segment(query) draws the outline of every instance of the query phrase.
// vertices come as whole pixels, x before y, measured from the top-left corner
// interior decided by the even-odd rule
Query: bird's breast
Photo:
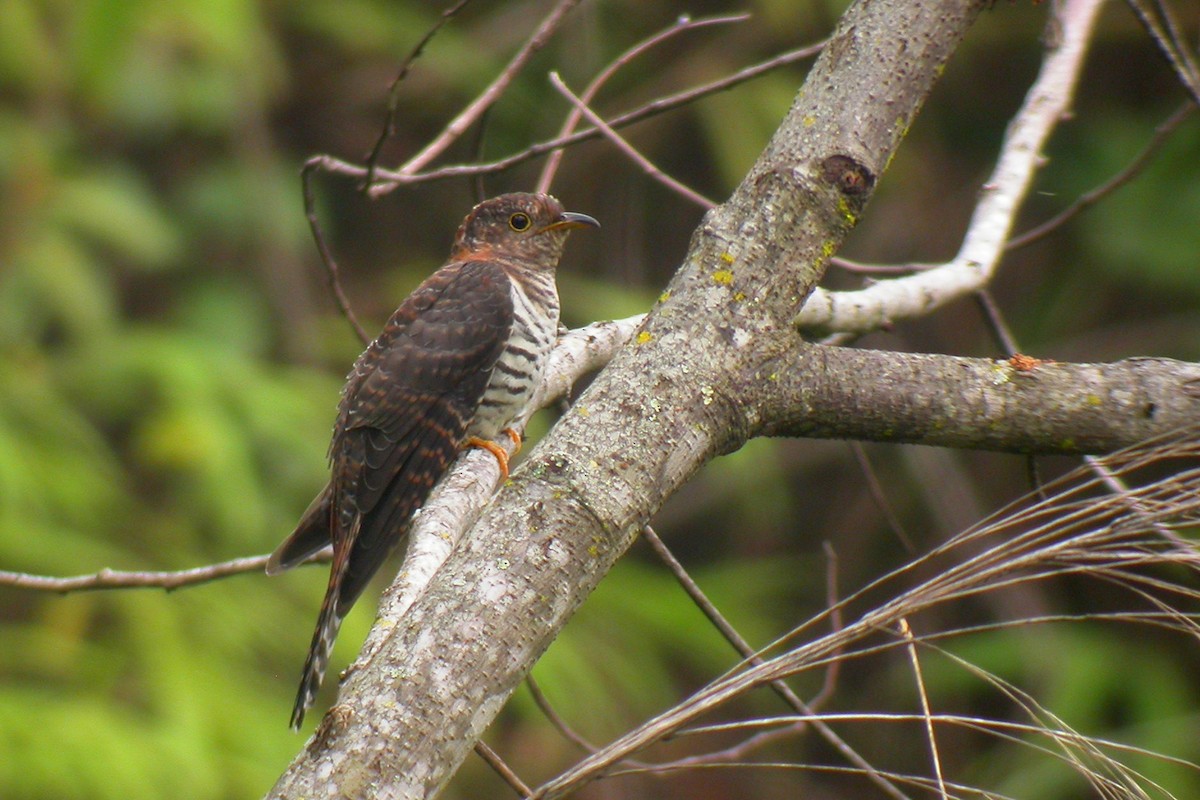
[[[467,435],[493,440],[522,413],[540,381],[550,352],[556,339],[559,321],[559,304],[552,272],[540,272],[516,276],[510,275],[510,287],[513,310],[513,322],[509,336],[491,373],[477,412],[470,425]]]

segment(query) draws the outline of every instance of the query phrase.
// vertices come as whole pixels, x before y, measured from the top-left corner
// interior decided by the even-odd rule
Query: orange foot
[[[496,459],[500,469],[502,481],[507,479],[509,475],[508,463],[510,457],[503,447],[493,441],[487,440],[472,436],[467,439],[466,446],[478,447],[489,451]],[[522,442],[521,435],[511,428],[506,428],[502,432],[510,437],[515,446],[514,455],[520,452]]]

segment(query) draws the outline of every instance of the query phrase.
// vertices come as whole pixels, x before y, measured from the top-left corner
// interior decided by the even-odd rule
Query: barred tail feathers
[[[291,716],[290,725],[293,730],[299,730],[303,722],[306,712],[313,704],[317,693],[323,681],[333,647],[343,619],[337,610],[340,579],[340,575],[336,584],[332,579],[321,609],[303,669]]]
[[[290,722],[292,729],[299,730],[307,710],[311,707],[324,677],[335,641],[347,609],[341,608],[343,583],[349,566],[351,549],[348,545],[358,533],[358,526],[362,520],[356,520],[349,537],[340,537],[334,548],[334,555],[327,587],[303,669]]]

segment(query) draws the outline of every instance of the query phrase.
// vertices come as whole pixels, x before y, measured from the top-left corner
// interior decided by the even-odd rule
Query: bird
[[[269,557],[266,572],[273,575],[296,566],[331,543],[333,553],[329,579],[293,706],[291,728],[298,730],[320,687],[341,622],[386,558],[404,538],[411,519],[465,446],[484,447],[494,454],[506,479],[508,454],[495,441],[506,434],[519,446],[520,438],[509,426],[525,409],[541,377],[558,332],[560,307],[554,274],[571,229],[600,226],[591,215],[566,211],[558,199],[543,193],[509,193],[483,201],[472,209],[457,231],[448,260],[405,299],[353,365],[342,392],[328,454],[331,476],[292,532]]]

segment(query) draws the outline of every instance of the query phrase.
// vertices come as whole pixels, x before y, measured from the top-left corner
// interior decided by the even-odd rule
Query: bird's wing
[[[343,396],[331,451],[333,466],[333,529],[335,545],[340,532],[356,530],[338,603],[340,613],[348,610],[400,537],[407,520],[422,503],[455,458],[509,334],[513,318],[510,282],[500,265],[489,260],[450,263],[426,280],[398,309],[377,341],[360,359]]]
[[[332,484],[327,484],[312,502],[293,531],[277,548],[269,557],[266,567],[266,574],[275,575],[298,565],[331,543],[331,518]]]

